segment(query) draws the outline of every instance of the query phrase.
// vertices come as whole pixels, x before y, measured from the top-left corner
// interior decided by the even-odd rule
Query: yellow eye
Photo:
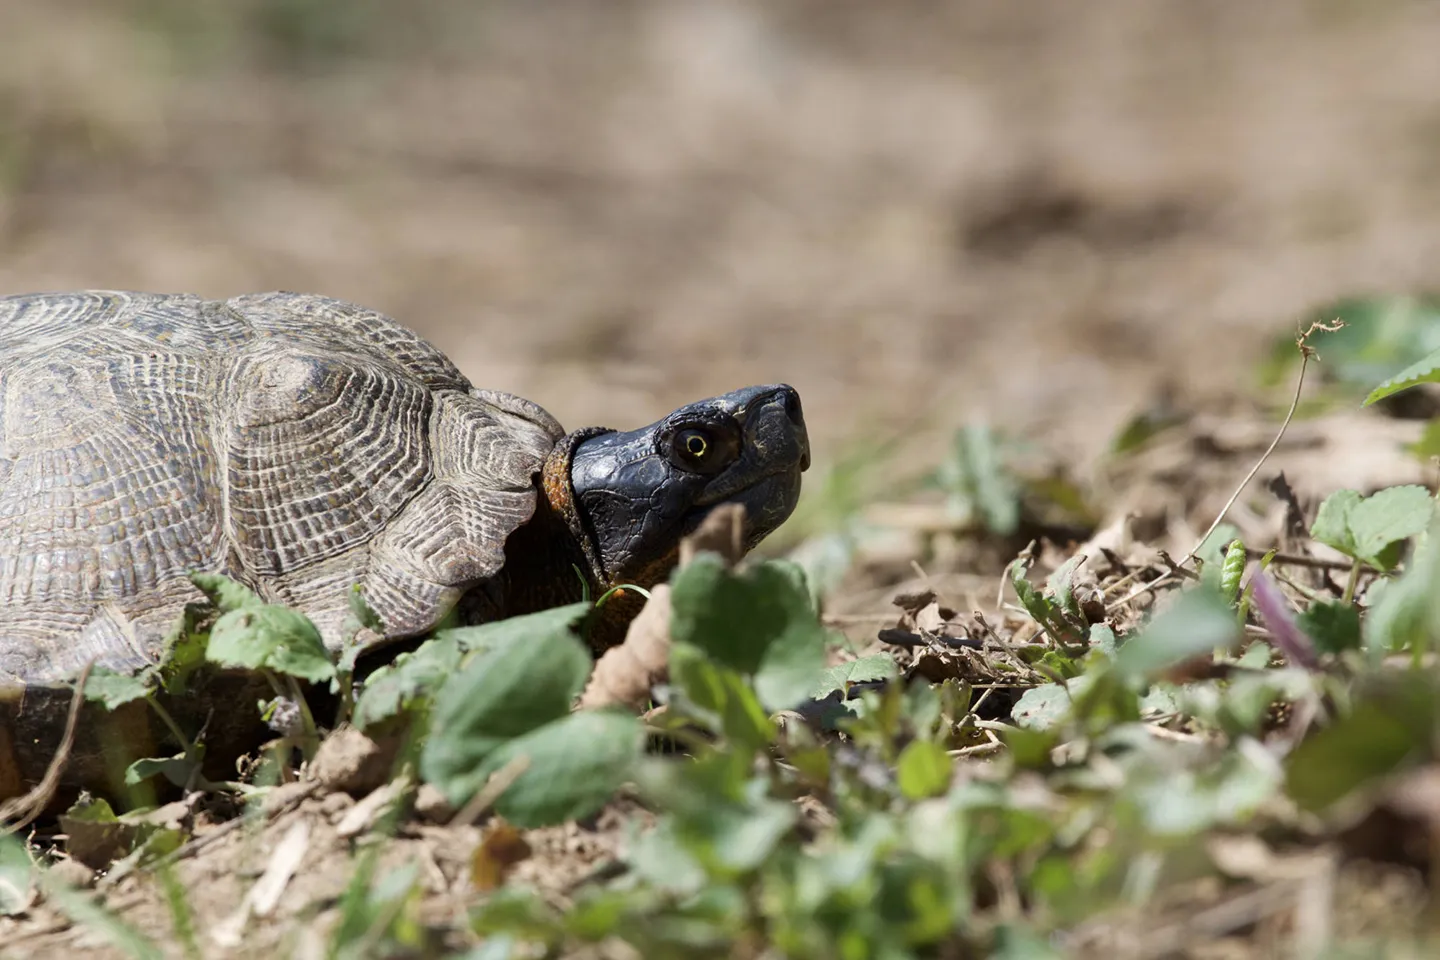
[[[691,457],[697,460],[702,459],[708,451],[709,445],[704,436],[697,432],[687,432],[683,439],[684,449]]]

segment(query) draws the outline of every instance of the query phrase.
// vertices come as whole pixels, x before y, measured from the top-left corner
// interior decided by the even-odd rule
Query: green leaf
[[[599,810],[628,778],[643,747],[643,731],[637,717],[614,712],[588,710],[573,713],[504,744],[482,767],[486,775],[519,755],[527,757],[530,765],[497,800],[496,811],[520,828],[533,828],[583,818]]]
[[[1012,719],[1021,727],[1036,730],[1048,730],[1058,725],[1067,715],[1071,705],[1071,695],[1065,687],[1056,682],[1033,687],[1025,691],[1011,709]]]
[[[478,625],[438,630],[434,639],[454,642],[462,652],[482,652],[518,642],[527,642],[538,635],[555,633],[574,634],[579,628],[582,620],[590,614],[592,607],[588,602],[578,602]]]
[[[1413,456],[1422,461],[1427,461],[1435,457],[1440,457],[1440,418],[1432,418],[1427,423],[1420,438],[1414,443],[1405,445],[1405,449]]]
[[[66,850],[73,858],[95,869],[102,869],[114,860],[128,852],[136,836],[136,826],[121,821],[115,814],[109,803],[102,798],[90,799],[83,797],[57,818],[59,825],[66,835]]]
[[[1378,595],[1363,622],[1363,633],[1367,644],[1375,649],[1395,651],[1408,648],[1417,651],[1427,649],[1440,638],[1440,550],[1440,530],[1432,528],[1417,551],[1404,575],[1395,580],[1382,581],[1368,592],[1371,597]]]
[[[352,633],[361,628],[365,628],[379,632],[383,632],[383,624],[381,618],[370,606],[365,598],[360,584],[355,583],[347,594],[348,621],[347,626]]]
[[[781,840],[794,826],[798,819],[798,813],[794,805],[789,802],[766,800],[744,809],[717,807],[709,819],[707,853],[714,866],[724,871],[737,873],[758,868],[772,853]]]
[[[1426,487],[1407,485],[1384,489],[1367,498],[1352,490],[1339,490],[1323,501],[1311,530],[1312,537],[1350,556],[1367,562],[1383,570],[1393,569],[1399,558],[1398,550],[1392,549],[1405,540],[1424,531],[1434,514],[1434,501]]]
[[[161,775],[174,785],[183,788],[190,784],[191,779],[202,758],[198,746],[195,751],[166,758],[145,758],[134,761],[125,771],[124,780],[127,785],[134,786],[157,775]]]
[[[189,678],[206,665],[209,639],[209,631],[197,631],[195,627],[200,618],[195,604],[189,604],[182,615],[179,624],[167,639],[158,669],[158,673],[162,687],[171,694],[184,695]]]
[[[0,836],[0,916],[11,916],[26,911],[33,899],[32,890],[35,873],[35,868],[23,844],[8,836]]]
[[[1384,551],[1391,546],[1423,532],[1435,515],[1435,502],[1429,491],[1424,486],[1406,485],[1382,489],[1353,507],[1348,518],[1361,557],[1384,569],[1392,569],[1400,558],[1381,558]]]
[[[1365,398],[1364,405],[1369,405],[1415,385],[1428,382],[1440,382],[1440,350],[1436,350],[1403,370],[1398,374],[1380,384]]]
[[[306,616],[284,606],[257,602],[230,608],[217,621],[212,629],[206,655],[210,661],[222,666],[254,670],[268,669],[315,683],[334,678],[334,664],[316,627]]]
[[[421,757],[421,774],[459,804],[464,804],[483,781],[476,770],[502,744],[566,715],[589,675],[592,661],[589,653],[570,629],[570,620],[537,615],[526,618],[529,629],[511,626],[511,642],[476,657],[447,682],[436,697],[431,731]]]
[[[203,573],[192,573],[190,577],[191,582],[207,596],[210,601],[220,612],[225,613],[249,607],[262,606],[265,602],[254,591],[242,584],[228,577],[219,574]]]
[[[789,631],[768,648],[753,679],[754,692],[763,706],[772,711],[795,708],[807,700],[819,677],[825,670],[827,632],[822,628],[814,630],[800,629]]]
[[[1349,513],[1363,498],[1357,490],[1343,489],[1334,492],[1323,501],[1311,526],[1310,533],[1313,538],[1353,557],[1358,556],[1358,550],[1349,522]]]
[[[1317,651],[1323,653],[1339,653],[1345,650],[1358,649],[1361,643],[1361,627],[1359,611],[1354,605],[1333,601],[1322,601],[1314,603],[1297,617],[1297,626],[1312,640]]]
[[[1038,769],[1050,765],[1052,751],[1060,741],[1054,728],[1041,729],[1037,727],[1022,727],[1009,728],[1002,732],[1001,737],[1017,767],[1024,769]]]
[[[893,655],[882,653],[859,658],[830,667],[822,673],[819,682],[810,692],[810,699],[821,699],[836,691],[847,691],[851,684],[891,679],[899,672]]]
[[[948,495],[950,511],[963,519],[978,514],[987,530],[1003,536],[1013,533],[1018,526],[1020,515],[1020,485],[1006,465],[999,438],[987,425],[966,425],[955,433],[950,457],[942,462],[936,474],[936,482]]]
[[[712,662],[699,650],[689,644],[674,644],[671,649],[670,676],[681,696],[674,701],[675,707],[684,713],[693,715],[712,729],[722,733],[734,743],[755,750],[765,750],[775,739],[777,731],[753,690],[737,672]]]
[[[455,637],[435,637],[423,643],[413,651],[400,655],[392,662],[376,669],[365,680],[355,706],[354,724],[363,731],[415,708],[433,696],[459,669],[463,656]]]
[[[931,740],[914,740],[904,748],[898,760],[896,770],[897,782],[902,795],[911,800],[918,800],[943,794],[948,789],[953,767],[953,760],[942,746]]]
[[[1320,811],[1357,789],[1393,772],[1422,745],[1417,743],[1411,729],[1403,719],[1378,703],[1362,703],[1348,716],[1310,736],[1291,752],[1287,764],[1286,789],[1291,798],[1307,810]]]
[[[672,637],[676,643],[693,645],[719,664],[755,677],[756,690],[767,710],[793,708],[813,689],[822,670],[826,632],[814,612],[808,592],[786,566],[764,562],[742,571],[730,571],[718,556],[703,554],[677,574],[672,584]]]
[[[1138,783],[1131,785],[1129,795],[1150,830],[1160,836],[1189,836],[1218,825],[1230,824],[1247,818],[1276,793],[1282,781],[1282,771],[1276,760],[1255,741],[1242,741],[1240,748],[1228,751],[1215,762],[1196,768],[1173,769],[1173,764],[1159,765],[1146,770]]]
[[[1050,622],[1053,612],[1051,604],[1034,586],[1027,578],[1028,560],[1018,559],[1007,565],[1006,572],[1021,604],[1034,621],[1044,626]]]
[[[132,675],[120,673],[104,666],[96,666],[92,670],[85,687],[85,700],[102,703],[106,710],[112,711],[127,703],[148,697],[151,692],[150,682],[154,675],[148,671]]]
[[[1121,647],[1116,659],[1116,666],[1124,673],[1133,677],[1150,677],[1193,658],[1233,644],[1241,637],[1229,606],[1219,596],[1208,590],[1191,589],[1182,594],[1172,606],[1161,613],[1137,635],[1127,640]]]
[[[1054,600],[1055,605],[1066,615],[1078,621],[1083,621],[1084,617],[1073,592],[1073,579],[1080,565],[1085,559],[1084,555],[1077,554],[1066,561],[1053,572],[1047,580],[1047,586]]]

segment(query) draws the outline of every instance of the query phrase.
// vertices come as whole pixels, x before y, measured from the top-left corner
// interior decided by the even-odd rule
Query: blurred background
[[[646,423],[684,401],[753,382],[790,381],[804,396],[821,464],[862,437],[946,438],[958,424],[984,419],[1084,458],[1163,391],[1189,402],[1242,387],[1272,339],[1335,295],[1424,287],[1440,260],[1440,4],[1391,0],[1112,0],[1100,6],[1065,0],[778,0],[514,0],[3,0],[0,4],[0,290],[115,287],[225,295],[276,288],[333,294],[386,311],[437,341],[478,384],[524,393],[571,425]]]

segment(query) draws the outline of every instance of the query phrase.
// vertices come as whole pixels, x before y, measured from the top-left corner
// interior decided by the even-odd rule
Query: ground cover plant
[[[362,678],[353,657],[331,657],[306,618],[220,578],[196,578],[210,601],[178,625],[168,660],[139,678],[93,671],[76,684],[95,710],[144,699],[175,731],[182,752],[129,763],[123,797],[82,797],[57,818],[42,817],[43,794],[5,808],[11,835],[0,839],[0,949],[28,952],[86,946],[129,957],[237,955],[552,957],[982,957],[1245,955],[1424,955],[1440,812],[1439,541],[1432,488],[1411,483],[1333,490],[1311,504],[1274,471],[1317,347],[1343,369],[1361,317],[1292,340],[1288,405],[1268,422],[1275,441],[1234,471],[1224,508],[1179,525],[1189,537],[1179,560],[1165,536],[1112,535],[1132,524],[1056,473],[1029,474],[999,434],[972,428],[912,494],[951,524],[926,526],[917,576],[886,586],[886,614],[844,615],[832,610],[836,569],[856,566],[876,522],[856,504],[836,512],[787,558],[738,558],[736,515],[720,512],[686,544],[679,571],[653,594],[624,644],[595,660],[583,641],[588,620],[610,596],[484,626],[444,630]],[[267,677],[274,696],[258,705],[276,737],[229,781],[203,778],[204,731],[180,729],[157,699],[220,667],[242,667]],[[987,600],[962,607],[926,568],[946,552],[979,569]],[[1379,404],[1440,378],[1440,357],[1411,358],[1364,399]],[[1129,430],[1115,457],[1141,456],[1184,422]],[[373,627],[373,614],[354,596],[352,631]],[[937,534],[983,547],[963,560]],[[305,688],[333,703],[333,716],[310,709]]]

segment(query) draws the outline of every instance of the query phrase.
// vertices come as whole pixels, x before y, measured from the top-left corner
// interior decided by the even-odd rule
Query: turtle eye
[[[676,435],[673,442],[673,447],[675,452],[683,462],[687,461],[697,465],[704,462],[711,449],[711,441],[705,432],[694,428],[689,428],[679,431]]]
[[[727,455],[729,445],[723,438],[703,428],[688,427],[675,432],[671,441],[671,458],[678,465],[702,473],[707,473],[721,469],[732,459],[734,455]]]

